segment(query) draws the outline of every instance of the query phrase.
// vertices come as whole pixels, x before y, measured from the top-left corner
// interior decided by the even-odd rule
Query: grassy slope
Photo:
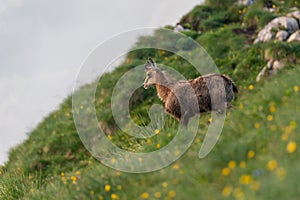
[[[254,26],[260,27],[269,19],[275,16],[269,15],[252,20],[261,15],[262,0],[250,8],[231,6],[228,13],[211,4],[207,0],[207,7],[197,7],[183,18],[181,22],[193,29],[186,33],[201,43],[213,57],[222,72],[230,75],[239,84],[241,92],[238,99],[234,102],[235,108],[229,112],[221,137],[211,154],[203,160],[198,160],[197,155],[208,124],[209,115],[204,115],[200,121],[201,128],[193,145],[184,156],[172,165],[162,170],[146,174],[129,174],[117,172],[100,164],[92,158],[82,145],[77,135],[71,113],[71,97],[62,104],[60,109],[51,114],[33,131],[25,142],[12,150],[7,164],[0,169],[0,199],[138,199],[142,198],[155,199],[203,199],[238,198],[247,197],[247,199],[295,199],[300,193],[296,181],[300,178],[299,165],[299,149],[292,153],[288,153],[287,148],[293,151],[293,142],[300,143],[299,131],[300,117],[299,91],[297,92],[298,79],[300,72],[294,64],[281,72],[278,76],[270,78],[259,84],[254,84],[255,76],[265,63],[263,53],[268,47],[276,57],[280,48],[282,53],[297,57],[299,45],[295,44],[275,43],[252,45],[249,41],[249,35],[255,33],[238,34],[236,30]],[[144,140],[136,140],[125,135],[113,127],[113,121],[107,108],[110,102],[111,85],[127,70],[141,62],[150,55],[154,57],[159,61],[176,69],[188,77],[193,77],[198,75],[188,70],[190,66],[179,60],[173,55],[158,51],[133,53],[121,67],[110,74],[106,75],[97,90],[98,100],[96,106],[99,119],[104,121],[107,129],[114,132],[113,141],[125,149],[147,151],[157,148],[156,144],[165,145],[171,140],[176,129],[176,124],[172,119],[168,119],[168,126],[158,135],[153,138],[150,144]],[[151,103],[158,102],[154,90],[146,91],[141,89],[137,91],[138,98],[133,101],[133,114],[137,121],[143,116]],[[283,14],[286,8],[278,6]],[[248,89],[251,84],[255,85],[253,90]],[[241,23],[245,23],[247,27],[241,27]],[[197,25],[195,19],[202,22]],[[288,1],[284,6],[291,6]],[[197,31],[205,31],[199,35]],[[210,13],[205,16],[204,11]]]

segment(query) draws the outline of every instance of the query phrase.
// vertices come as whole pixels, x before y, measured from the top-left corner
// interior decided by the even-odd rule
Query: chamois
[[[176,81],[165,71],[161,71],[153,59],[149,57],[145,66],[146,77],[144,83],[144,88],[147,89],[151,86],[156,86],[157,94],[160,99],[165,103],[165,111],[175,118],[184,125],[187,125],[190,118],[196,114],[211,111],[223,112],[228,107],[230,107],[230,103],[235,97],[235,93],[239,93],[237,87],[233,81],[228,76],[221,74],[213,73],[198,77],[194,79],[186,80]]]

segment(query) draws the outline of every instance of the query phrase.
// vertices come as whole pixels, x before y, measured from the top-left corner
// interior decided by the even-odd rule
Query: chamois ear
[[[152,58],[148,58],[148,59],[145,65],[145,70],[148,70],[152,68],[157,68],[157,66],[155,62]]]

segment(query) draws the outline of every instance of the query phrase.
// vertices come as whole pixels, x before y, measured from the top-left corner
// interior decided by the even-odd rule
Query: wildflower
[[[242,199],[244,196],[244,194],[241,188],[237,188],[233,191],[235,192],[233,193],[235,198],[238,199]]]
[[[254,191],[257,191],[260,187],[260,183],[258,181],[254,181],[251,185],[251,189]]]
[[[173,169],[178,170],[179,169],[179,165],[177,163],[173,165]]]
[[[290,123],[290,127],[294,128],[292,129],[296,128],[297,124],[295,121],[291,121]]]
[[[239,105],[239,109],[242,110],[244,107],[243,103],[240,103]]]
[[[30,189],[30,192],[33,193],[34,193],[35,190],[34,189]]]
[[[148,199],[149,198],[149,194],[147,192],[143,192],[145,193],[141,194],[141,198],[144,199]]]
[[[276,125],[271,125],[270,128],[271,131],[275,131],[277,129]]]
[[[239,165],[241,169],[242,168],[245,168],[246,166],[246,162],[245,161],[241,161]]]
[[[236,162],[232,160],[232,161],[229,162],[228,165],[229,168],[232,169],[236,167]]]
[[[157,143],[156,148],[160,149],[158,148],[161,148],[161,146],[162,145],[158,144]]]
[[[117,189],[120,190],[122,190],[122,186],[121,185],[117,185]]]
[[[61,177],[64,177],[65,176],[64,172],[61,172]]]
[[[168,183],[167,182],[163,182],[162,185],[165,189],[168,185]]]
[[[274,113],[276,110],[275,106],[271,105],[273,106],[270,106],[270,109],[269,109],[271,113]]]
[[[268,121],[272,121],[273,120],[273,116],[272,115],[268,115],[267,118]]]
[[[296,85],[297,86],[293,86],[295,87],[293,88],[295,92],[298,92],[299,91],[299,87]]]
[[[116,173],[117,176],[120,176],[121,174],[120,170],[119,172],[118,170]]]
[[[77,177],[75,176],[71,176],[71,179],[73,184],[77,184]]]
[[[245,174],[241,176],[239,180],[241,184],[246,185],[250,185],[248,184],[252,183],[253,179],[251,175],[247,174]]]
[[[224,176],[228,176],[230,173],[231,172],[230,168],[226,167],[227,168],[223,168],[222,171],[222,175]]]
[[[147,144],[151,144],[152,142],[150,138],[147,139]]]
[[[161,193],[159,192],[155,192],[154,196],[157,198],[160,198],[161,197]]]
[[[286,148],[287,152],[291,154],[295,152],[297,148],[297,143],[295,141],[291,141],[287,144]]]
[[[282,168],[278,168],[276,171],[276,175],[277,175],[279,179],[283,180],[285,178],[286,174],[286,170],[285,169],[281,167]]]
[[[173,190],[172,190],[168,192],[168,197],[170,198],[174,198],[176,196],[176,192]]]
[[[159,134],[160,132],[159,128],[158,130],[157,128],[155,131],[155,134]]]
[[[255,123],[254,126],[257,130],[260,126],[260,124],[259,123]]]
[[[80,171],[76,171],[75,173],[76,175],[80,175],[81,174]]]
[[[228,197],[232,192],[232,187],[231,186],[227,186],[225,187],[224,187],[222,191],[222,195],[225,197]]]
[[[111,199],[114,200],[118,200],[119,198],[119,196],[117,194],[113,193],[111,195]]]
[[[171,133],[168,133],[167,136],[168,137],[170,138],[172,135]]]
[[[213,119],[211,118],[209,118],[208,121],[208,123],[212,123]]]
[[[115,158],[111,158],[111,162],[113,165],[116,161],[116,159]]]
[[[287,133],[283,133],[281,136],[281,138],[283,141],[287,141],[288,139],[288,134]]]
[[[255,89],[254,88],[254,86],[253,85],[249,85],[248,89],[251,90]]]
[[[94,196],[94,190],[91,190],[90,193],[91,196]]]
[[[268,162],[267,165],[267,169],[271,171],[275,170],[277,167],[277,161],[276,160],[272,160]]]
[[[108,185],[105,185],[104,189],[107,193],[108,192],[111,190],[111,186],[107,184]]]
[[[248,154],[247,155],[249,159],[253,158],[255,156],[255,152],[252,150],[248,151]]]
[[[175,156],[179,156],[180,155],[180,151],[176,150],[175,152]]]

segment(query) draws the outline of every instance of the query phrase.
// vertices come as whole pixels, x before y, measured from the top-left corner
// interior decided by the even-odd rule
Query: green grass
[[[222,73],[229,74],[241,89],[238,97],[233,103],[233,108],[228,111],[222,134],[214,149],[206,158],[199,160],[198,154],[209,124],[210,113],[201,115],[197,135],[192,145],[182,157],[171,165],[161,170],[149,173],[137,174],[118,172],[103,165],[93,158],[80,141],[73,121],[71,96],[67,98],[57,111],[52,113],[30,133],[26,141],[10,151],[8,163],[0,167],[0,199],[120,199],[124,200],[139,199],[265,199],[297,199],[299,195],[298,181],[300,177],[299,155],[300,129],[299,52],[299,44],[271,43],[252,45],[248,34],[256,35],[254,33],[239,33],[244,28],[241,23],[259,27],[266,21],[248,21],[248,16],[261,10],[264,2],[258,1],[252,8],[235,8],[228,4],[236,13],[229,19],[236,19],[216,27],[207,26],[204,32],[198,33],[196,29],[202,26],[205,20],[216,19],[225,14],[216,6],[212,6],[209,0],[205,6],[199,6],[183,17],[182,21],[195,29],[184,32],[200,42],[213,58]],[[114,85],[125,72],[139,64],[143,64],[149,55],[158,62],[174,68],[188,78],[193,78],[200,75],[191,65],[172,53],[159,50],[148,49],[131,52],[125,62],[115,70],[103,76],[97,88],[95,105],[98,119],[102,122],[101,126],[109,133],[112,142],[124,149],[136,152],[151,152],[166,145],[174,138],[179,124],[168,116],[165,128],[150,139],[138,139],[124,133],[116,127],[114,120],[110,111],[110,97]],[[131,116],[137,124],[146,124],[150,121],[147,112],[153,103],[160,103],[154,89],[145,90],[139,87],[130,101]],[[262,82],[255,84],[255,78],[259,71],[266,63],[264,56],[265,48],[276,58],[285,57],[284,61],[288,66],[277,75],[266,79]],[[177,41],[175,37],[164,43],[180,48],[185,47],[187,41]],[[139,46],[156,40],[155,36],[140,38]],[[286,13],[286,5],[277,4],[281,11]],[[80,91],[83,95],[90,86],[86,85]],[[195,15],[203,22],[196,26]],[[295,6],[293,2],[287,1],[291,5]],[[88,113],[88,108],[83,107]],[[263,20],[272,16],[266,16]]]

